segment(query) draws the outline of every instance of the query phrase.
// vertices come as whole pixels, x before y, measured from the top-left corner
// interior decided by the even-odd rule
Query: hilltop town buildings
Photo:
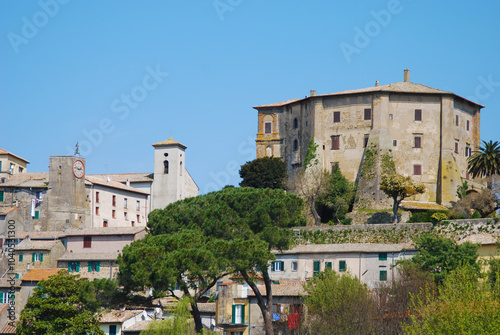
[[[380,154],[391,153],[398,173],[424,183],[427,192],[413,197],[416,201],[447,206],[457,200],[456,193],[457,187],[470,178],[466,171],[467,159],[480,146],[480,111],[483,106],[452,93],[410,82],[409,70],[405,70],[404,81],[387,85],[376,85],[372,87],[319,95],[313,90],[308,97],[253,107],[258,111],[257,158],[268,156],[281,157],[287,164],[289,176],[302,169],[311,137],[318,146],[316,154],[323,169],[328,170],[338,163],[343,174],[351,181],[357,181],[363,195],[374,200],[373,207],[388,201],[386,197],[378,188],[380,169],[368,180],[361,181],[361,172],[368,150],[374,150],[380,162]]]

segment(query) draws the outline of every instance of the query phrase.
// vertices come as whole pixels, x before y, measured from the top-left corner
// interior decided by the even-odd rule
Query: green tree
[[[227,268],[227,261],[225,255],[227,254],[229,242],[222,239],[211,239],[197,230],[184,229],[170,234],[148,235],[143,239],[135,241],[123,249],[123,253],[119,256],[118,261],[120,266],[119,279],[126,291],[142,289],[149,286],[158,292],[168,292],[180,301],[180,297],[175,295],[174,289],[178,287],[183,292],[183,296],[190,302],[192,314],[197,332],[201,332],[202,328],[201,317],[197,304],[201,297],[220,279],[228,273],[222,269]]]
[[[226,250],[225,254],[221,253],[218,262],[227,266],[225,270],[237,272],[241,275],[253,290],[262,313],[267,333],[273,335],[272,314],[273,301],[268,268],[269,262],[275,258],[270,250],[276,249],[281,250],[289,248],[292,233],[288,228],[298,225],[302,220],[301,212],[303,204],[301,198],[278,189],[239,188],[228,188],[223,190],[196,197],[186,199],[170,204],[163,210],[155,210],[149,215],[148,227],[152,235],[175,234],[185,229],[195,230],[207,238],[207,243],[211,241],[215,244],[227,243],[219,250]],[[262,296],[251,277],[257,272],[262,275],[266,288],[266,293]],[[149,271],[156,273],[157,269],[153,268]]]
[[[366,285],[360,282],[358,278],[348,273],[340,274],[327,268],[325,271],[320,273],[309,281],[304,286],[306,293],[304,297],[304,303],[309,314],[304,326],[306,334],[376,334],[376,327],[375,323],[376,311],[375,304]]]
[[[183,298],[177,302],[174,313],[172,318],[170,318],[163,320],[156,320],[152,322],[148,325],[147,329],[142,331],[139,335],[154,335],[158,334],[171,335],[192,335],[194,332],[194,325],[189,310],[190,303],[188,298]]]
[[[126,303],[127,299],[126,295],[119,287],[118,281],[115,279],[104,279],[85,280],[80,281],[79,294],[79,298],[90,311],[97,311],[100,309],[110,309],[115,308],[118,306],[122,306]]]
[[[32,296],[30,296],[25,307],[22,311],[17,327],[16,334],[20,335],[29,334],[69,334],[73,335],[100,334],[104,334],[99,327],[98,315],[86,308],[85,304],[80,298],[80,288],[84,280],[80,279],[76,276],[67,274],[62,270],[58,274],[50,277],[46,280],[41,280],[36,287]]]
[[[447,276],[443,284],[439,289],[439,294],[437,299],[415,300],[412,309],[412,322],[405,325],[405,334],[411,335],[444,334],[468,334],[472,335],[485,334],[497,334],[500,327],[500,304],[498,298],[498,286],[492,290],[486,282],[479,282],[475,268],[465,266],[458,268]]]
[[[242,165],[240,171],[240,177],[243,179],[239,186],[246,187],[280,189],[286,189],[287,176],[286,163],[279,158],[273,157],[262,157],[264,158],[259,158]]]
[[[400,203],[406,198],[416,194],[420,194],[425,192],[425,186],[421,183],[415,182],[409,177],[405,177],[401,175],[397,174],[383,174],[381,178],[380,185],[380,189],[389,197],[393,199],[393,223],[398,223],[398,211]]]
[[[453,240],[439,236],[435,234],[425,232],[413,238],[418,252],[410,261],[417,264],[420,268],[433,274],[437,283],[442,283],[448,273],[464,265],[468,265],[479,275],[480,268],[477,262],[478,254],[478,245],[467,242],[462,244],[458,244]]]
[[[340,220],[344,219],[354,200],[356,191],[354,183],[349,182],[342,174],[340,168],[337,163],[334,167],[331,174],[329,175],[326,189],[320,196],[317,202],[318,206],[326,208],[323,213],[327,211],[332,214],[328,217],[325,215],[322,216],[322,221],[325,222],[332,220],[339,224],[341,223]]]
[[[480,177],[488,177],[500,174],[500,142],[496,141],[495,142],[491,141],[487,142],[482,140],[483,144],[479,150],[474,153],[468,160],[468,164],[467,171],[471,174],[473,178]],[[491,188],[491,182],[488,182],[488,188]]]

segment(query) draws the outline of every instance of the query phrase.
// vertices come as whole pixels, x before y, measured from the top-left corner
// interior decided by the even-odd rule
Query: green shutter
[[[19,273],[15,273],[15,278],[18,279],[19,279]]]
[[[387,253],[379,253],[379,260],[382,261],[386,261],[387,259]]]
[[[284,261],[280,261],[280,267],[281,271],[284,271]]]
[[[339,261],[339,272],[345,272],[346,270],[346,261]]]
[[[314,261],[313,264],[313,273],[319,273],[320,269],[320,262],[318,261]]]
[[[92,263],[90,260],[88,263],[88,271],[91,272],[92,270]]]
[[[43,253],[40,253],[40,262],[43,262]]]
[[[232,307],[232,324],[235,324],[235,311],[236,307],[234,304]]]
[[[4,191],[0,191],[0,202],[3,202],[4,200]]]
[[[387,279],[387,271],[385,270],[381,270],[379,276],[379,280],[382,281],[386,281]]]
[[[73,263],[69,262],[68,263],[68,272],[71,272],[71,264]]]
[[[277,262],[273,261],[271,264],[271,271],[275,271],[275,263]]]
[[[32,262],[35,262],[35,257],[36,259],[35,253],[32,253]]]
[[[243,304],[241,307],[241,322],[239,323],[244,324],[245,322],[245,307]]]
[[[80,262],[76,262],[76,272],[79,272],[80,270]]]
[[[99,272],[100,270],[100,261],[96,261],[96,271]]]
[[[35,214],[34,219],[39,219],[39,211],[35,211]]]
[[[332,262],[325,262],[325,269],[328,268],[328,269],[332,269]]]
[[[19,262],[23,262],[23,254],[20,254],[19,257]]]

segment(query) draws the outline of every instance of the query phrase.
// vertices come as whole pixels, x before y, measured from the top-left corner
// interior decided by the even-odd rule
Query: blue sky
[[[108,1],[56,0],[26,1],[0,0],[0,147],[29,160],[28,170],[32,172],[48,172],[49,156],[70,154],[77,141],[87,161],[87,173],[150,172],[153,168],[153,144],[171,137],[187,146],[186,166],[203,193],[239,182],[238,167],[255,157],[255,138],[257,130],[257,113],[251,106],[305,97],[312,88],[319,94],[373,86],[377,79],[381,85],[403,81],[403,69],[411,69],[411,81],[458,94],[486,106],[481,113],[481,139],[500,140],[500,53],[499,22],[500,2],[496,1],[327,1],[202,0],[194,1]]]

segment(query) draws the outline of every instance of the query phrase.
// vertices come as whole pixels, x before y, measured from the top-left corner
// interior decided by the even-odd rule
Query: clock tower
[[[62,230],[68,228],[84,228],[89,206],[87,199],[85,181],[85,159],[81,157],[71,156],[51,156],[49,168],[48,203],[48,214],[47,231],[53,231]]]

